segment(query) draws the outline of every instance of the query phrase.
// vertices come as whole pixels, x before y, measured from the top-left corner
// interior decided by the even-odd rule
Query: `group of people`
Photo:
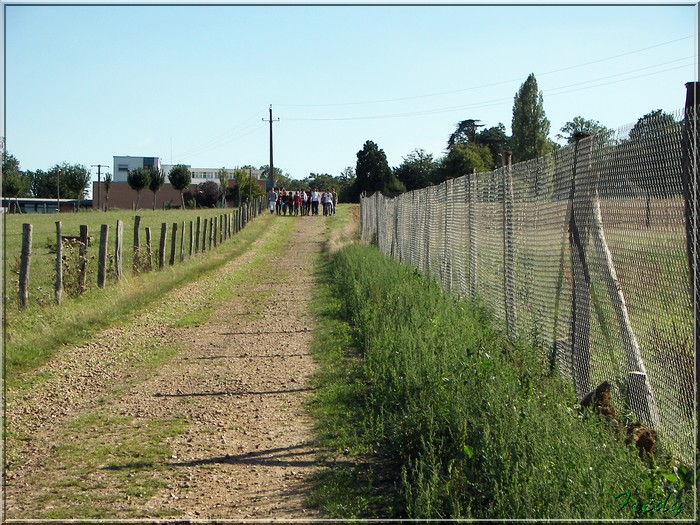
[[[330,189],[319,192],[318,188],[295,191],[287,191],[283,188],[273,188],[267,193],[269,211],[278,215],[303,216],[319,215],[319,209],[320,207],[324,216],[334,214],[336,210],[337,200],[337,194]]]

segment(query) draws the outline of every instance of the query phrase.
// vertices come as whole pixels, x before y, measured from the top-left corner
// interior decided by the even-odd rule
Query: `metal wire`
[[[547,365],[572,381],[579,399],[605,380],[611,383],[620,421],[625,424],[625,412],[655,428],[667,450],[685,462],[692,463],[694,444],[694,401],[693,310],[690,286],[683,190],[683,112],[660,116],[617,131],[614,137],[586,136],[548,156],[486,173],[472,174],[389,199],[378,193],[361,199],[362,240],[376,243],[382,252],[439,280],[446,291],[487,303],[512,336],[528,339],[542,352]],[[697,181],[697,164],[691,163],[691,181]]]

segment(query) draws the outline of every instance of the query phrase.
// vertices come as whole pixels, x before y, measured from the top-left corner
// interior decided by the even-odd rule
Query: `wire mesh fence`
[[[479,298],[491,308],[512,336],[527,338],[539,348],[549,365],[572,381],[579,400],[603,381],[610,381],[620,418],[627,411],[656,430],[665,448],[685,462],[692,462],[694,447],[694,319],[689,263],[684,180],[697,181],[697,149],[688,150],[688,125],[681,112],[656,116],[618,131],[614,136],[589,135],[543,158],[504,167],[489,173],[471,174],[389,199],[378,193],[361,200],[361,231],[364,242],[375,242],[383,253],[417,268],[425,275],[438,279],[447,291],[469,298]]]

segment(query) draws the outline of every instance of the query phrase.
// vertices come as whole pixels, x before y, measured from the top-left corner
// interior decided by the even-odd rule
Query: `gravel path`
[[[7,393],[8,467],[6,474],[6,518],[85,517],[87,507],[94,509],[94,516],[121,518],[162,516],[205,519],[272,518],[311,518],[320,516],[303,506],[310,475],[318,468],[309,418],[304,406],[311,394],[310,377],[316,368],[309,351],[314,321],[308,310],[314,287],[312,269],[321,249],[326,220],[320,217],[296,218],[264,216],[259,219],[270,225],[247,253],[231,261],[212,275],[169,293],[148,310],[121,327],[109,329],[82,346],[62,348],[51,362],[34,373],[45,379],[19,393]]]

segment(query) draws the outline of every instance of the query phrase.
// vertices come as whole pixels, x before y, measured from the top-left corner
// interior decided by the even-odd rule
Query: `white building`
[[[156,169],[161,169],[165,175],[165,184],[169,184],[168,174],[174,165],[161,164],[159,157],[143,157],[121,156],[113,156],[113,162],[114,166],[113,170],[113,180],[116,182],[126,182],[129,170],[139,168],[150,167]],[[192,176],[191,184],[198,184],[209,181],[219,182],[219,172],[221,168],[194,168],[187,164]],[[263,170],[253,169],[248,171],[252,177],[256,179],[260,178]],[[229,181],[234,179],[234,174],[236,169],[226,169]]]
[[[147,157],[125,156],[113,156],[113,182],[127,182],[128,172],[134,169],[148,167],[161,170],[160,157]]]

